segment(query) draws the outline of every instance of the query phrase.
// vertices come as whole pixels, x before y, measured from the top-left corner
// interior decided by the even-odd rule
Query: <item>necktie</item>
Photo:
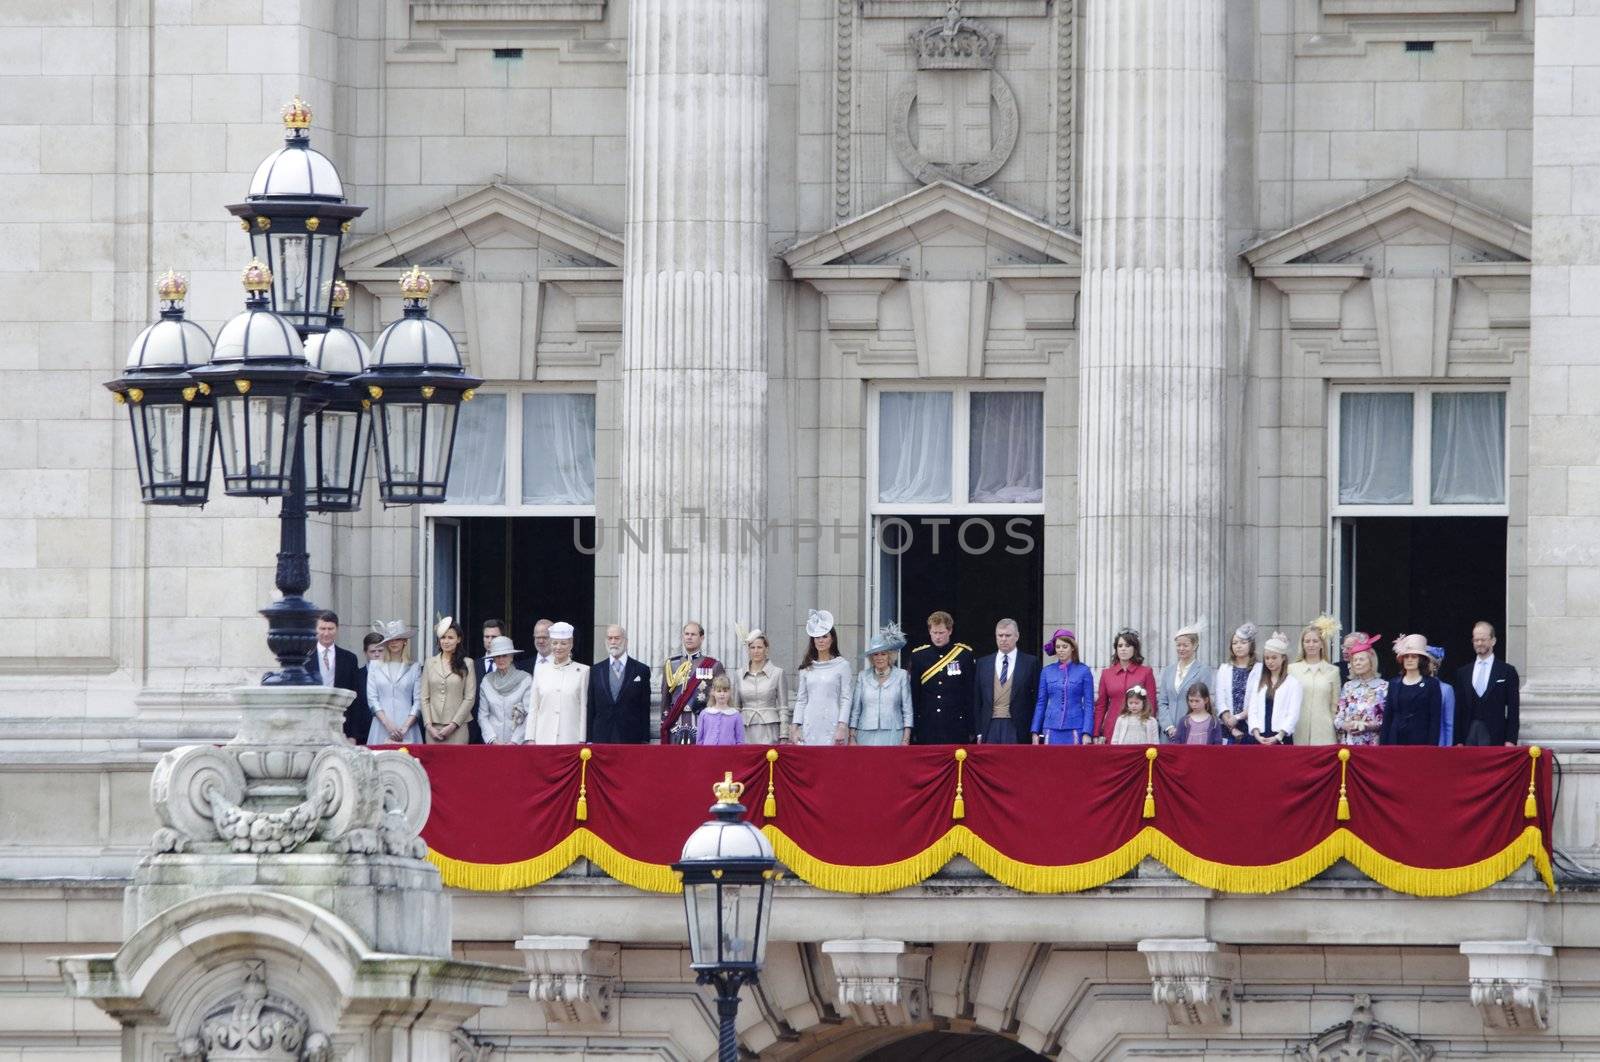
[[[1009,654],[1002,656],[1002,667],[999,681],[1002,686],[1006,685],[1008,681],[1009,671]]]
[[[623,669],[623,661],[618,658],[614,658],[612,662],[611,671],[611,692],[613,699],[616,699],[620,693]]]
[[[1481,697],[1485,694],[1487,685],[1489,666],[1487,661],[1480,659],[1476,665],[1473,684],[1477,695]]]
[[[332,685],[334,677],[334,671],[332,661],[332,651],[330,647],[323,650],[323,668],[325,684]]]

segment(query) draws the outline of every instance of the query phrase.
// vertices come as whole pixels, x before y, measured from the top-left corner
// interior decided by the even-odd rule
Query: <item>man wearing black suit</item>
[[[592,743],[642,744],[648,742],[651,693],[650,669],[648,665],[627,655],[627,637],[625,629],[619,625],[610,625],[606,632],[607,657],[591,666],[589,675],[587,740]]]
[[[1496,659],[1494,652],[1497,642],[1495,628],[1487,622],[1481,620],[1473,627],[1472,642],[1476,657],[1474,661],[1458,669],[1455,679],[1456,714],[1453,739],[1457,744],[1484,746],[1517,745],[1519,722],[1519,677],[1513,666]]]
[[[361,663],[353,653],[336,645],[339,626],[339,617],[333,611],[324,611],[319,615],[316,626],[317,644],[306,660],[305,668],[320,685],[348,690],[355,694],[355,700],[346,708],[342,729],[347,739],[356,744],[364,743],[372,719],[366,700],[364,685],[359,679]]]
[[[1015,621],[1009,618],[998,621],[995,633],[997,652],[977,659],[975,676],[977,740],[981,743],[1000,744],[1028,744],[1040,673],[1039,657],[1018,651],[1019,630]]]

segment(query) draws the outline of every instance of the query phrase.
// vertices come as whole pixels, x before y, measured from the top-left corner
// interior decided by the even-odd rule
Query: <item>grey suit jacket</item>
[[[1214,681],[1217,669],[1201,663],[1197,658],[1190,666],[1181,685],[1177,684],[1177,663],[1171,663],[1161,670],[1157,679],[1157,718],[1162,742],[1169,741],[1168,728],[1176,728],[1179,721],[1187,712],[1187,693],[1194,685]],[[1217,704],[1217,692],[1212,690],[1213,704]]]

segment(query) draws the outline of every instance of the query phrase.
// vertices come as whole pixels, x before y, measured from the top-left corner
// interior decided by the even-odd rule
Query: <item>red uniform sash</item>
[[[697,674],[700,669],[713,670],[720,664],[716,659],[706,654],[697,659],[685,662],[686,668],[683,684],[676,694],[661,720],[660,733],[663,743],[668,743],[673,726],[686,708],[693,702],[702,681]],[[665,666],[668,690],[673,688],[674,669],[670,659]]]

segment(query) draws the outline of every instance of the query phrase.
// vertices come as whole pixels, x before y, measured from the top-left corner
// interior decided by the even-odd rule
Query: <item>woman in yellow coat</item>
[[[1336,744],[1336,734],[1333,723],[1340,689],[1340,677],[1337,667],[1329,661],[1330,647],[1338,644],[1339,626],[1333,618],[1323,614],[1302,630],[1298,658],[1290,665],[1289,673],[1299,681],[1303,690],[1302,708],[1294,733],[1295,746]]]

